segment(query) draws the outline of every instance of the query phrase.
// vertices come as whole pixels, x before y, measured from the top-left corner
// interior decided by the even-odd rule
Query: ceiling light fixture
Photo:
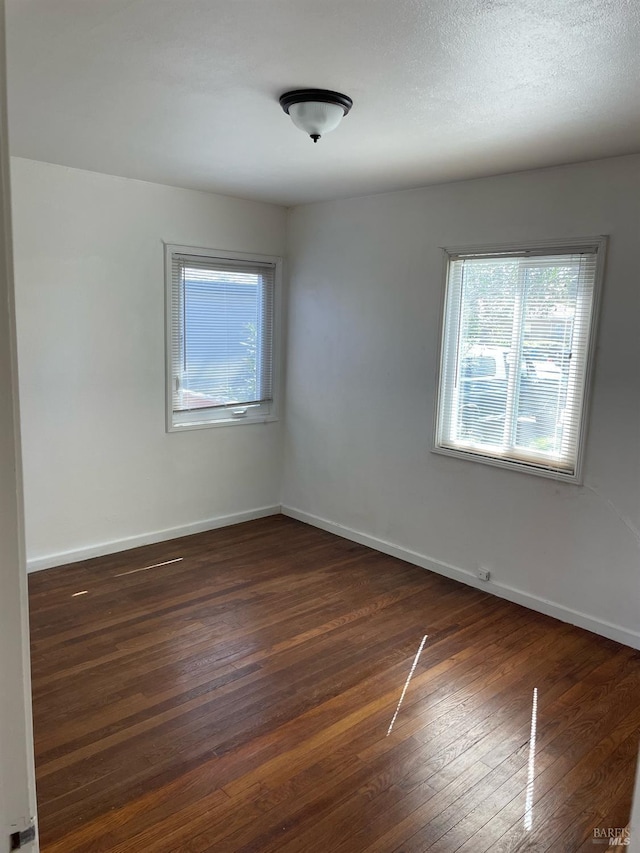
[[[289,115],[295,125],[309,135],[316,144],[323,134],[334,130],[351,109],[353,103],[351,98],[343,94],[329,90],[317,89],[301,89],[287,92],[280,96],[279,101],[285,113]]]

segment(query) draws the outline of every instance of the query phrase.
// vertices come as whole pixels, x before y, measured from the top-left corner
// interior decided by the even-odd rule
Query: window
[[[528,246],[510,250],[447,251],[448,263],[434,447],[435,451],[578,482],[584,440],[589,376],[592,356],[599,281],[604,261],[605,237],[570,245]]]
[[[168,431],[224,424],[274,420],[274,309],[276,282],[279,272],[279,258],[222,253],[180,246],[166,246],[167,328],[167,425]]]

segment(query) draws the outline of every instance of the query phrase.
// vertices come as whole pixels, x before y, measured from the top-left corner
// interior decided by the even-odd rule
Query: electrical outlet
[[[486,582],[490,580],[491,573],[488,569],[482,568],[478,568],[477,575],[480,580]]]

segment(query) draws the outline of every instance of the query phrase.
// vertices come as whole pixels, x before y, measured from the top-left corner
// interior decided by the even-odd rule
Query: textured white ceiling
[[[11,149],[15,155],[128,177],[289,204],[382,191],[640,151],[640,2],[636,0],[7,0]],[[280,109],[277,98],[284,90],[301,87],[339,89],[354,98],[354,108],[338,129],[314,145]]]

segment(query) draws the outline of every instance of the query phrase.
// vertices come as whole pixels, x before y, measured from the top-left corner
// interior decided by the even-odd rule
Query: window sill
[[[167,425],[166,433],[176,433],[193,430],[221,427],[237,426],[255,424],[263,424],[276,422],[280,419],[275,415],[264,415],[256,417],[234,418],[219,419],[212,421],[207,421]]]
[[[577,485],[582,485],[582,478],[579,464],[575,472],[556,470],[544,467],[538,463],[504,458],[504,459],[484,454],[480,451],[475,452],[471,450],[450,448],[436,445],[431,447],[431,452],[442,455],[525,474],[536,476]]]

